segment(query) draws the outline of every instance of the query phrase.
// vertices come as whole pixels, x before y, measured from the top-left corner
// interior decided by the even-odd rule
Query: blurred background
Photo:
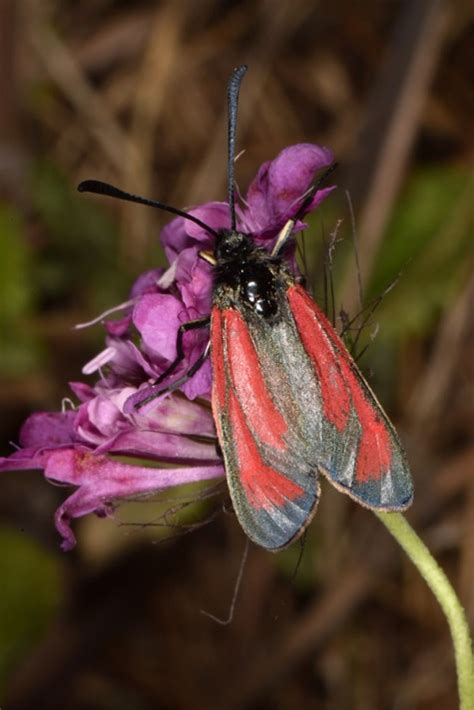
[[[366,304],[379,300],[360,341],[369,346],[359,362],[399,430],[414,472],[416,498],[408,517],[444,567],[474,620],[474,477],[473,176],[472,171],[474,90],[472,85],[474,6],[469,2],[345,0],[222,1],[83,0],[79,3],[1,0],[0,7],[0,314],[1,454],[9,454],[23,419],[34,410],[56,410],[83,366],[103,346],[102,328],[74,331],[72,327],[127,299],[132,280],[143,270],[164,263],[157,238],[167,216],[142,207],[76,194],[77,182],[93,176],[180,207],[226,197],[225,84],[234,65],[249,63],[240,101],[237,178],[243,193],[260,164],[294,142],[315,142],[332,147],[339,162],[338,189],[311,220],[305,239],[309,280],[318,294],[327,243],[337,229],[333,274],[336,307],[354,316],[360,310],[359,276]],[[251,547],[233,622],[224,628],[200,613],[202,609],[227,617],[245,540],[234,517],[200,501],[181,523],[213,520],[188,536],[146,524],[156,518],[155,501],[121,506],[114,521],[87,518],[74,525],[80,541],[74,553],[62,554],[53,522],[54,510],[67,493],[46,483],[39,472],[2,473],[0,487],[0,705],[8,710],[61,707],[96,710],[147,710],[151,708],[320,708],[326,710],[449,710],[457,707],[454,667],[447,625],[429,591],[374,516],[323,484],[321,506],[308,534],[298,571],[299,544],[276,556]],[[353,255],[357,234],[360,270]]]

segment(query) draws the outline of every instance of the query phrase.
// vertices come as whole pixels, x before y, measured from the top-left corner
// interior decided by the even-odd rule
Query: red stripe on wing
[[[263,462],[252,434],[247,425],[246,418],[241,406],[234,392],[231,389],[229,399],[229,415],[232,434],[240,475],[240,480],[251,507],[268,509],[274,506],[281,507],[289,500],[295,500],[305,495],[305,491],[297,484]]]
[[[351,404],[350,395],[332,348],[322,327],[321,320],[322,313],[301,287],[295,286],[288,289],[288,298],[302,343],[315,368],[323,402],[323,414],[340,431],[344,430],[348,422]]]
[[[211,323],[211,351],[213,378],[213,401],[221,410],[225,407],[226,389],[226,380],[224,364],[223,327],[221,311],[217,308],[213,308]]]
[[[259,441],[279,450],[285,450],[286,446],[283,436],[288,430],[287,423],[273,402],[262,374],[260,362],[246,324],[241,314],[237,310],[229,309],[223,312],[227,358],[232,388],[235,392],[242,406],[251,430]]]
[[[383,474],[389,471],[392,457],[389,433],[384,422],[364,398],[360,392],[352,391],[358,416],[362,423],[362,435],[359,445],[356,467],[356,480],[361,483],[380,479]],[[360,396],[360,402],[356,401]]]
[[[309,295],[299,286],[289,288],[288,296],[302,341],[315,366],[321,386],[326,415],[328,419],[337,425],[335,421],[347,421],[346,397],[340,395],[340,376],[350,392],[351,399],[362,430],[358,448],[355,472],[357,483],[363,483],[373,480],[379,480],[390,468],[392,456],[389,431],[383,418],[368,398],[358,379],[360,375],[356,373],[355,366],[343,343],[326,317]],[[335,398],[328,410],[333,418],[326,413],[327,399],[330,395]],[[342,406],[342,412],[334,417],[334,409]],[[326,335],[333,347],[329,347],[321,331]],[[333,375],[336,368],[340,374],[339,379]],[[324,371],[329,365],[329,375]]]
[[[343,343],[327,319],[323,316],[323,325],[327,334],[338,351],[341,369],[350,388],[356,412],[362,427],[362,435],[359,445],[356,467],[356,480],[360,483],[364,483],[370,480],[377,480],[390,469],[392,456],[389,431],[383,418],[367,397],[366,392],[361,386],[359,379],[360,375],[354,369],[354,363]]]

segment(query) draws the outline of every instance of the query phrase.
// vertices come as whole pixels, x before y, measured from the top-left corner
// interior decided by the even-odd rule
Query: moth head
[[[249,235],[243,233],[236,230],[224,229],[219,231],[216,241],[214,254],[216,261],[229,260],[244,256],[248,254],[254,249]]]

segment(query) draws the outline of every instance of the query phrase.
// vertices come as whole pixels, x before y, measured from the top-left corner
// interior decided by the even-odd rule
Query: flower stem
[[[472,644],[469,627],[464,610],[454,590],[445,574],[431,554],[426,546],[418,536],[405,518],[399,513],[374,512],[394,537],[420,572],[438,601],[448,622],[453,643],[460,701],[460,710],[472,710],[474,706],[474,661],[472,653]]]

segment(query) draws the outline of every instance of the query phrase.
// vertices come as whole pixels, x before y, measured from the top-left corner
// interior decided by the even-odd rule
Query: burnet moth
[[[187,373],[165,389],[158,386],[154,395],[136,404],[138,408],[160,394],[175,390],[196,372],[210,352],[213,376],[212,407],[233,505],[240,524],[250,539],[267,550],[278,551],[300,537],[314,515],[320,494],[319,474],[325,475],[335,487],[366,507],[384,511],[404,511],[413,501],[413,488],[407,462],[395,430],[329,320],[292,273],[282,253],[298,223],[327,173],[302,196],[299,211],[282,229],[271,252],[255,246],[252,236],[236,229],[234,167],[238,92],[247,67],[239,66],[230,77],[228,88],[229,127],[228,132],[228,198],[232,228],[215,230],[192,215],[159,202],[126,193],[106,183],[91,181],[82,182],[78,189],[158,207],[196,222],[215,238],[215,252],[203,252],[199,255],[215,267],[211,317],[183,324],[178,332],[177,357],[157,382],[157,386],[175,370],[183,358],[183,334],[190,329],[210,326],[210,344]]]

